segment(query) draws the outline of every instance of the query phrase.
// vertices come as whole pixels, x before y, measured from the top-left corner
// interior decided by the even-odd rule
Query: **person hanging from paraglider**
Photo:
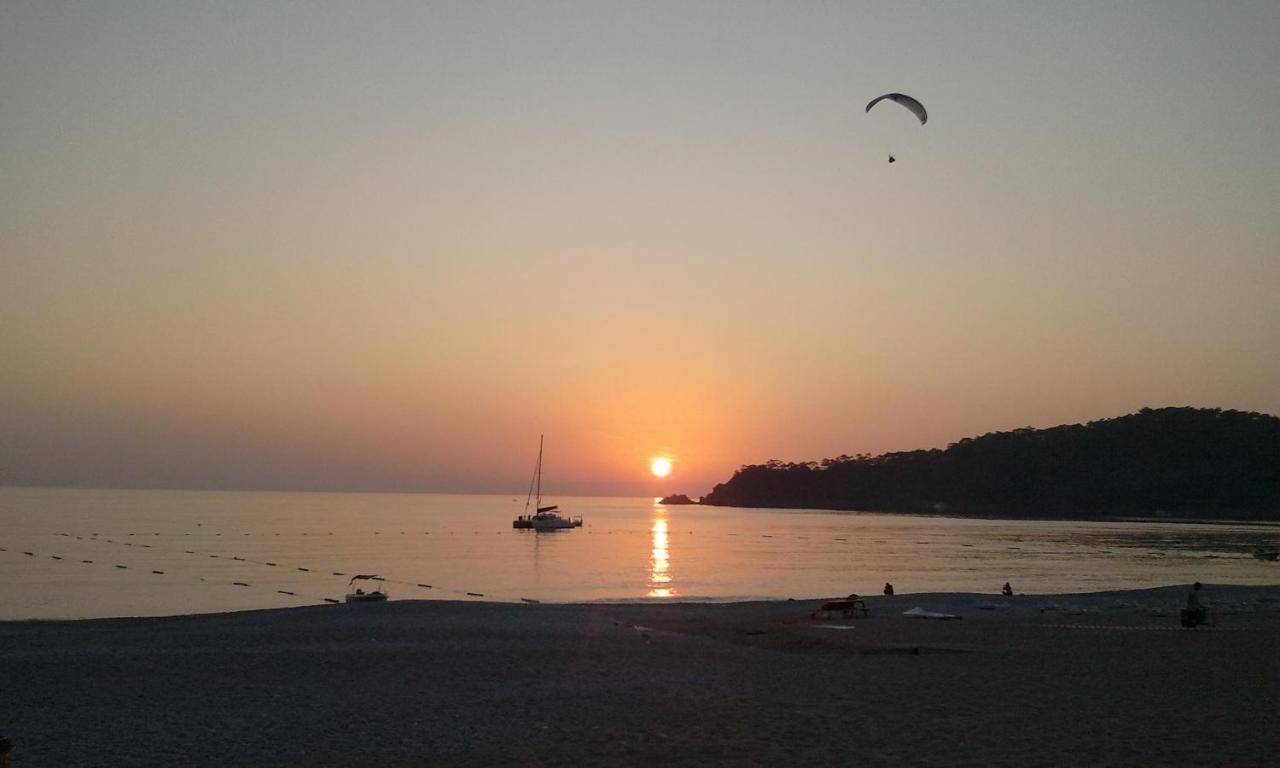
[[[888,157],[888,163],[892,164],[896,162],[896,159],[894,155],[890,154]]]

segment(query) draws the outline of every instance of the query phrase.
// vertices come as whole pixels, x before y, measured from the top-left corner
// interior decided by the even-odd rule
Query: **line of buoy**
[[[295,595],[295,593],[291,591],[281,590],[277,590],[276,589],[277,593],[293,596]]]
[[[166,572],[159,570],[153,570],[151,571],[154,575],[155,574],[163,575]]]
[[[339,604],[340,602],[339,600],[330,598],[321,598],[327,603]]]
[[[278,566],[278,563],[267,561],[257,561],[239,556],[228,556],[215,553],[209,553],[209,558],[220,559],[230,559],[243,562],[250,562],[270,566]],[[408,582],[382,577],[374,577],[377,581],[407,584],[412,584],[425,589],[435,589],[434,585],[423,582]],[[476,592],[464,592],[460,590],[450,590],[472,597],[484,598],[487,594]],[[316,596],[311,597],[333,603],[339,603],[342,601]],[[301,572],[312,572],[311,568],[298,566],[297,570]],[[249,587],[253,585],[245,582],[233,582],[234,585]],[[340,576],[345,575],[345,572],[333,571],[333,575]],[[526,602],[541,602],[528,598],[521,598]],[[190,554],[200,554],[194,550],[183,550]],[[109,543],[122,543],[130,546],[125,542],[115,542],[111,540],[105,540]],[[275,590],[279,593],[288,593],[288,590]],[[125,565],[117,565],[118,568],[127,569]],[[164,574],[160,571],[153,571],[153,573]],[[426,531],[423,535],[429,535],[430,531]],[[82,561],[91,564],[93,561]],[[202,577],[200,581],[206,581]],[[297,596],[295,592],[291,595]]]
[[[54,555],[50,555],[51,559],[59,560],[64,559],[60,556]]]
[[[249,584],[242,582],[233,582],[233,585],[242,586],[242,587],[246,587],[250,586]]]

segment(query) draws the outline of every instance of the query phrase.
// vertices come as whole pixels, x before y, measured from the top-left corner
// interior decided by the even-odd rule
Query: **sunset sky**
[[[0,484],[524,493],[542,433],[547,436],[546,483],[552,493],[704,493],[743,463],[934,447],[987,431],[1085,421],[1168,404],[1280,411],[1280,2],[972,3],[493,3],[66,3],[5,0],[0,22]],[[896,105],[862,106],[884,91],[910,92],[931,110],[925,127]],[[650,459],[671,458],[670,477],[654,479]]]

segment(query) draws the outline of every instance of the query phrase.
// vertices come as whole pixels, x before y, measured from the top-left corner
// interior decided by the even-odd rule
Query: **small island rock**
[[[682,505],[697,504],[698,502],[691,499],[686,495],[682,494],[675,494],[664,497],[658,501],[659,503],[665,505]]]

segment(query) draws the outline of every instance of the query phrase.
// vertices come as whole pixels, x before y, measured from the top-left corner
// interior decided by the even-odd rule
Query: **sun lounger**
[[[856,617],[859,613],[864,616],[869,616],[869,610],[862,598],[851,598],[826,602],[814,613],[813,618],[818,619],[847,618]]]

